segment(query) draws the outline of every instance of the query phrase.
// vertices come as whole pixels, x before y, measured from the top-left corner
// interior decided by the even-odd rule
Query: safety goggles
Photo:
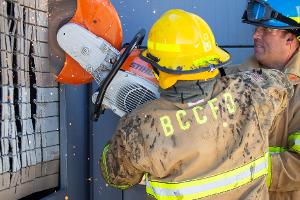
[[[253,33],[258,34],[262,36],[271,35],[271,36],[275,36],[281,34],[282,32],[286,32],[287,34],[288,30],[282,29],[276,29],[267,27],[259,26],[255,26],[255,30],[254,28]]]
[[[300,28],[300,24],[295,21],[292,19],[283,15],[275,10],[266,2],[262,0],[250,0],[248,3],[246,10],[244,13],[242,18],[243,22],[248,23],[259,24],[266,21],[274,19],[292,26],[288,28]]]

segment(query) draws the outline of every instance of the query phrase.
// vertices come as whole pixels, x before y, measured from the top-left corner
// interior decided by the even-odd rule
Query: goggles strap
[[[271,17],[278,20],[279,21],[283,22],[292,26],[295,26],[300,28],[300,24],[298,23],[294,20],[281,14],[281,13],[274,11],[272,11]]]

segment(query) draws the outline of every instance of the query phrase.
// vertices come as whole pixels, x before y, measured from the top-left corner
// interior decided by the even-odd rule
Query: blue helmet
[[[300,26],[300,0],[249,0],[247,7],[242,18],[243,22],[246,23],[265,27],[288,30],[292,32],[294,31],[299,32]]]

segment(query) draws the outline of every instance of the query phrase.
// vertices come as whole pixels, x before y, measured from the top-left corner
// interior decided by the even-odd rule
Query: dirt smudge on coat
[[[171,136],[172,144],[173,144],[172,147],[176,147],[176,139],[174,135]]]
[[[144,121],[143,121],[145,124],[149,122],[150,122],[150,121],[152,117],[151,115],[145,115]]]
[[[153,122],[155,122],[154,117],[151,122],[151,129],[153,127],[155,123]]]
[[[163,164],[162,160],[160,160],[161,166],[162,166],[165,171],[166,169],[164,163]]]
[[[155,137],[151,145],[150,146],[151,151],[154,147],[156,142],[157,137]]]

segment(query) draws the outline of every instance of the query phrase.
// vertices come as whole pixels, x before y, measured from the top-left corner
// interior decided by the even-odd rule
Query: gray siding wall
[[[0,34],[1,99],[0,170],[0,199],[12,200],[21,198],[35,192],[57,187],[59,183],[59,93],[58,85],[53,75],[50,71],[48,55],[48,22],[47,13],[48,11],[47,0],[0,0]]]

